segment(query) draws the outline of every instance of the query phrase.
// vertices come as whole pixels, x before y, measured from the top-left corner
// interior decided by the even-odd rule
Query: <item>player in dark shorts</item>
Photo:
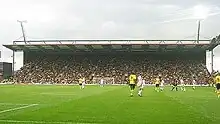
[[[162,80],[162,78],[159,74],[158,78],[155,79],[155,84],[156,88],[155,86],[155,91],[159,92],[160,90],[160,84]]]
[[[78,81],[79,83],[80,89],[82,89],[82,87],[83,79],[81,78],[80,77]]]
[[[217,83],[216,86],[217,90],[220,90],[220,83]]]
[[[215,76],[215,81],[216,85],[217,93],[218,98],[220,98],[220,74],[217,74],[216,78]]]
[[[176,80],[172,83],[172,88],[171,90],[172,92],[175,88],[177,92],[178,90],[178,82]]]
[[[131,90],[134,90],[136,86],[136,84],[129,84]]]
[[[136,80],[137,78],[135,74],[131,74],[129,77],[129,81],[130,91],[130,96],[133,96],[133,92],[135,88],[136,84]]]

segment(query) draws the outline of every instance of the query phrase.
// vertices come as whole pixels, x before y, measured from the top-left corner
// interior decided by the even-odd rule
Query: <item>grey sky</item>
[[[197,18],[196,20],[193,15],[194,10],[193,8],[198,5],[202,5],[209,8],[210,17],[202,21],[201,35],[201,39],[210,38],[220,34],[220,14],[220,5],[219,0],[140,0],[18,0],[0,0],[0,40],[1,44],[8,44],[21,36],[21,33],[19,25],[16,21],[18,19],[23,19],[29,21],[25,25],[25,29],[28,39],[196,39]],[[2,47],[3,55],[2,61],[11,61],[11,52]],[[217,60],[220,60],[217,53],[220,53],[220,48],[215,49],[215,65],[219,70],[220,68],[217,64]],[[18,54],[16,67],[19,68],[21,58]]]

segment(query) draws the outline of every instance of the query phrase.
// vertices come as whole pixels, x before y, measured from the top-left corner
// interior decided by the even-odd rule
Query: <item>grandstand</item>
[[[137,74],[142,74],[148,83],[152,83],[152,79],[159,74],[162,74],[167,83],[170,83],[180,78],[184,78],[190,85],[193,76],[197,78],[198,82],[203,84],[208,82],[210,75],[205,65],[206,59],[206,50],[212,51],[218,44],[213,40],[200,40],[199,43],[194,40],[43,40],[41,41],[28,41],[27,44],[23,41],[14,41],[14,44],[10,45],[3,45],[6,47],[14,51],[24,51],[24,67],[22,67],[20,71],[16,72],[15,77],[16,82],[25,83],[60,83],[69,84],[76,83],[80,75],[85,76],[88,83],[97,83],[100,77],[104,77],[109,84],[116,83],[123,84],[129,72],[133,71]]]

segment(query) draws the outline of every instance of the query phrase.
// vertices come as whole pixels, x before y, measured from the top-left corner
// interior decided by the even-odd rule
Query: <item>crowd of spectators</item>
[[[154,79],[160,74],[165,82],[166,83],[171,83],[178,80],[183,79],[187,84],[191,84],[194,77],[196,79],[197,83],[204,84],[208,83],[211,76],[210,75],[207,69],[204,61],[199,59],[182,59],[180,58],[162,59],[159,57],[139,55],[128,56],[124,55],[80,55],[76,56],[70,55],[55,55],[51,56],[39,56],[32,59],[28,60],[20,70],[15,73],[14,77],[14,81],[18,83],[39,83],[62,84],[76,84],[81,77],[85,77],[87,83],[98,83],[101,78],[105,79],[105,83],[113,84],[112,83],[118,84],[122,84],[126,83],[126,79],[131,71],[137,75],[141,74],[147,83],[153,83]]]

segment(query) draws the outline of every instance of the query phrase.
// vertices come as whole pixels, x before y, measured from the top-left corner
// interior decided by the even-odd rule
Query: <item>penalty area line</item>
[[[23,120],[25,121],[13,120],[0,120],[0,122],[7,123],[26,123],[31,124],[29,123],[36,124],[96,124],[94,123],[84,123],[70,122],[59,122],[53,121],[55,122],[43,121],[27,121]]]
[[[31,105],[21,106],[23,107],[18,107],[10,109],[8,109],[0,111],[0,114],[13,111],[19,110],[31,107],[39,105],[37,104],[29,104]]]

